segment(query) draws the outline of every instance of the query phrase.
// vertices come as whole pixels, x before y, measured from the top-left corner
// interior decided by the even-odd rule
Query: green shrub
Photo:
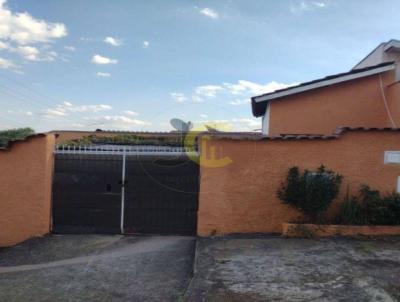
[[[364,221],[362,209],[357,199],[357,197],[353,196],[348,196],[348,194],[340,206],[340,210],[338,215],[336,216],[335,223],[349,225],[359,225],[364,223]]]
[[[0,131],[0,147],[5,147],[7,146],[9,141],[24,139],[28,136],[32,135],[35,133],[33,129],[29,128],[18,128],[16,129],[12,129]]]
[[[400,194],[394,192],[384,197],[383,201],[387,208],[387,218],[386,223],[389,225],[400,225]]]
[[[383,196],[381,194],[378,190],[372,190],[368,185],[363,185],[360,189],[358,197],[345,198],[342,204],[339,212],[335,220],[339,223],[344,224],[351,224],[358,225],[362,224],[367,225],[400,225],[400,194],[394,192]]]
[[[296,166],[289,169],[285,183],[282,183],[276,195],[285,203],[296,208],[302,212],[310,222],[315,222],[320,223],[323,219],[327,209],[338,194],[342,180],[342,177],[331,170],[326,170],[322,164],[314,173],[306,169],[302,174]]]

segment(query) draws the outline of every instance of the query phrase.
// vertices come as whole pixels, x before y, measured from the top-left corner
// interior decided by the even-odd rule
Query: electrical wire
[[[381,74],[379,74],[380,86],[381,93],[382,97],[385,107],[386,110],[390,121],[392,125],[392,127],[397,128],[397,126],[394,120],[389,107],[388,104],[384,89],[383,84],[383,82]]]

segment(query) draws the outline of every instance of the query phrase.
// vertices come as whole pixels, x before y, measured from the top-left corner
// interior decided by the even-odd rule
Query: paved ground
[[[335,239],[314,240],[310,239],[285,239],[277,237],[266,237],[262,238],[244,239],[237,238],[201,239],[197,240],[196,273],[184,299],[191,302],[204,301],[312,301],[400,301],[400,238],[389,238],[377,240]]]
[[[135,237],[84,235],[63,235],[32,240],[12,248],[0,249],[0,301],[57,301],[185,301],[189,302],[206,301],[216,302],[285,301],[400,301],[400,237],[371,240],[341,239],[288,239],[262,236],[250,238],[231,237],[197,240],[196,273],[192,280],[192,274],[195,239],[190,237]]]
[[[53,302],[62,301],[175,301],[181,300],[192,276],[195,239],[188,237],[135,237],[84,235],[54,236],[32,240],[12,248],[0,249],[0,300],[9,302],[16,301],[49,301]]]

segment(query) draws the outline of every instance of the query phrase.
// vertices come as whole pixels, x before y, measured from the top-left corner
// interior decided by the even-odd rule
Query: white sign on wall
[[[400,151],[385,151],[384,158],[384,163],[387,164],[400,164]]]
[[[396,187],[397,191],[396,189],[397,193],[400,193],[400,176],[398,176],[397,181],[397,189]]]

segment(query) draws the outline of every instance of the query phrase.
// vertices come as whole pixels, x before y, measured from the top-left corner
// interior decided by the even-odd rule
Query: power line
[[[59,107],[63,103],[67,101],[64,99],[58,99],[56,98],[43,93],[29,86],[23,82],[13,79],[1,73],[0,72],[0,77],[2,77],[7,80],[11,82],[14,82],[17,86],[24,87],[22,88],[26,90],[25,92],[25,97],[26,95],[29,99],[30,98],[38,100],[39,99],[45,101],[44,103],[42,102],[37,102],[40,103],[44,107]],[[84,120],[87,116],[78,112],[71,112],[75,115],[80,116]],[[6,87],[10,90],[14,90],[12,88],[8,87]],[[16,93],[24,94],[19,91]],[[32,96],[32,92],[35,95],[37,96]],[[27,92],[29,93],[27,95],[26,92]]]
[[[32,101],[30,97],[19,93],[12,89],[3,87],[0,86],[0,93],[7,95],[15,99],[20,102],[25,103],[40,109],[40,110],[45,109],[51,109],[39,102]],[[62,118],[71,122],[81,122],[81,120],[70,117],[63,115],[59,115],[56,117]],[[57,108],[54,109],[57,110]]]
[[[18,87],[19,86],[24,87],[25,90],[31,91],[31,93],[36,94],[36,100],[38,96],[40,99],[45,101],[46,105],[44,106],[52,106],[56,107],[61,105],[62,103],[67,101],[64,99],[58,99],[56,98],[43,93],[29,86],[25,83],[24,82],[13,79],[7,76],[2,73],[0,73],[0,77],[2,77],[7,80],[16,83]],[[78,115],[83,118],[86,118],[86,116],[78,112],[74,112],[75,115]],[[28,97],[33,98],[32,95],[28,95]],[[8,89],[12,89],[10,88],[8,87]]]
[[[19,127],[25,127],[27,126],[23,124],[18,121],[15,120],[8,117],[0,116],[0,120],[2,119],[7,120],[13,123]]]

